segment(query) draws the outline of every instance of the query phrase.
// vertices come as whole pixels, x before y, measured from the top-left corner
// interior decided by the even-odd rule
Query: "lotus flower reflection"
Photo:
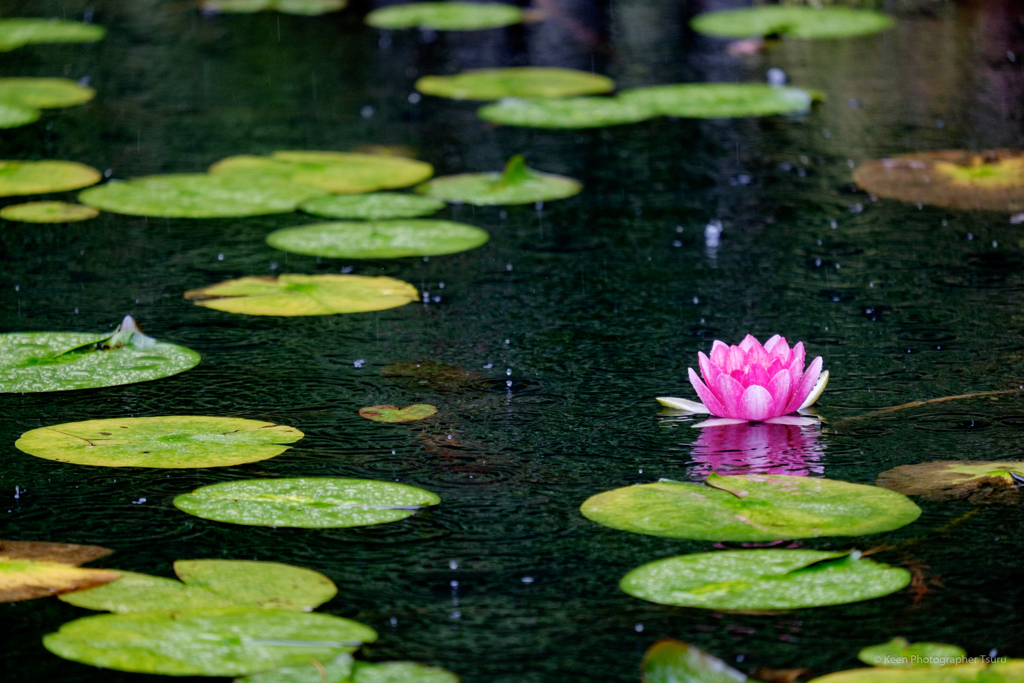
[[[744,423],[700,428],[699,436],[692,444],[692,458],[694,466],[689,475],[695,480],[702,481],[712,472],[722,475],[766,474],[795,476],[822,475],[825,445],[819,440],[820,424],[800,425],[769,423],[751,424]]]
[[[688,371],[690,380],[702,403],[679,398],[661,397],[657,399],[663,405],[695,413],[706,413],[735,422],[791,421],[783,416],[810,406],[816,402],[827,384],[829,373],[822,370],[822,357],[816,357],[805,370],[805,351],[802,341],[791,348],[783,337],[775,335],[763,345],[750,334],[737,347],[715,340],[710,356],[699,352],[699,363],[703,381],[691,367]]]

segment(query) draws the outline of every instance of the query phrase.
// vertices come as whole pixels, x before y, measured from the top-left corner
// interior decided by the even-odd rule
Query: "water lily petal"
[[[819,424],[821,420],[803,416],[791,415],[783,415],[778,417],[768,419],[764,421],[767,424],[774,424],[800,427],[811,426]]]
[[[713,363],[721,368],[724,368],[728,356],[729,346],[718,340],[714,340],[710,356],[710,358]]]
[[[741,410],[740,405],[740,400],[743,396],[744,388],[740,382],[728,374],[723,373],[719,376],[715,393],[716,396],[724,407],[723,412],[720,413],[712,410],[712,414],[723,417],[741,418],[746,419]]]
[[[746,352],[746,362],[747,366],[752,366],[763,367],[768,365],[771,361],[771,357],[763,347],[759,343],[750,347]]]
[[[745,352],[749,351],[752,348],[761,346],[757,339],[753,335],[747,334],[746,336],[739,345],[739,348]]]
[[[775,334],[766,341],[763,346],[764,346],[765,350],[772,354],[773,348],[780,340],[784,342],[785,340],[779,334]]]
[[[803,375],[793,392],[789,403],[786,408],[786,413],[794,412],[804,403],[811,394],[821,374],[823,361],[820,355],[812,361]]]
[[[766,385],[767,389],[771,395],[773,400],[773,412],[775,416],[783,415],[791,398],[792,378],[788,369],[783,369],[776,373]]]
[[[701,403],[681,398],[671,397],[657,397],[656,400],[664,406],[675,409],[685,411],[696,414],[708,414],[711,412]]]
[[[754,385],[767,386],[771,378],[767,372],[765,367],[761,365],[750,365],[743,373],[734,373],[732,376],[739,380],[744,387],[748,387]]]
[[[787,366],[791,363],[793,351],[789,347],[787,340],[783,337],[777,335],[764,346],[770,355],[779,360],[782,364]]]
[[[701,375],[706,385],[710,387],[715,386],[717,378],[721,371],[719,367],[712,362],[703,352],[699,352],[698,355]]]
[[[809,407],[815,403],[820,397],[827,385],[829,377],[829,371],[824,370],[820,375],[811,392],[799,407],[801,410]]]
[[[790,370],[794,384],[793,385],[794,389],[798,386],[803,375],[805,359],[805,350],[802,342],[798,342],[792,349],[791,358],[789,365]]]
[[[732,418],[711,418],[690,426],[693,428],[697,428],[718,427],[730,425],[747,424],[747,420]]]
[[[729,347],[725,362],[722,366],[723,372],[731,375],[735,370],[743,370],[746,365],[746,353],[738,346]]]
[[[740,414],[736,416],[759,422],[777,416],[773,414],[774,404],[772,396],[764,386],[754,385],[745,389],[740,400]]]
[[[720,416],[724,416],[726,410],[722,403],[717,397],[712,390],[705,386],[692,368],[688,368],[689,378],[694,389],[709,413]]]

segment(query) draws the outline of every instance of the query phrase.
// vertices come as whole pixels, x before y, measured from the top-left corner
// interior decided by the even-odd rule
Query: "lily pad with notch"
[[[122,575],[118,572],[104,569],[79,568],[78,565],[109,555],[112,551],[103,547],[50,542],[1,540],[0,545],[0,602],[12,602],[40,598],[94,587],[116,580]]]
[[[435,406],[427,404],[414,404],[401,409],[393,405],[380,405],[361,408],[358,412],[360,416],[372,421],[390,423],[403,423],[417,421],[431,417],[439,411]]]
[[[896,592],[910,584],[910,571],[860,558],[860,552],[829,552],[809,550],[784,550],[766,549],[726,551],[685,555],[651,562],[629,572],[620,582],[620,588],[632,596],[660,604],[718,610],[786,610],[844,604],[882,597]]]
[[[31,44],[83,43],[100,41],[105,35],[107,31],[101,26],[86,23],[51,19],[18,17],[0,19],[0,52],[7,52]]]
[[[813,94],[800,88],[751,83],[685,83],[637,88],[623,91],[617,97],[623,103],[650,112],[652,116],[662,116],[703,119],[722,118],[755,117],[808,112],[813,101]]]
[[[496,103],[487,105],[478,110],[478,117],[497,124],[521,127],[563,129],[597,128],[635,123],[653,118],[659,115],[644,104],[629,101],[619,97],[573,97],[532,99],[506,98]]]
[[[747,677],[724,662],[692,645],[674,639],[666,638],[656,642],[646,651],[641,664],[641,683],[743,683]]]
[[[264,11],[276,11],[281,13],[305,16],[317,16],[342,10],[347,6],[347,0],[203,0],[200,6],[204,13],[252,13]]]
[[[519,154],[510,159],[502,173],[472,173],[438,177],[417,187],[415,192],[453,203],[464,203],[482,206],[527,204],[569,197],[579,193],[583,186],[579,181],[566,177],[537,171],[526,166],[524,158]]]
[[[214,521],[253,526],[305,528],[341,528],[365,526],[399,521],[412,516],[419,510],[441,503],[436,494],[415,487],[389,482],[339,478],[294,478],[290,479],[254,479],[208,485],[174,499],[174,505],[183,512]]]
[[[894,27],[894,21],[886,15],[878,12],[838,6],[828,7],[812,7],[800,5],[763,5],[750,7],[701,13],[690,22],[691,27],[697,32],[712,36],[726,38],[743,38],[777,36],[805,39],[835,39],[874,34]]]
[[[93,219],[99,215],[99,211],[92,207],[56,201],[48,201],[44,202],[33,202],[11,205],[7,206],[0,210],[0,218],[10,221],[43,224],[78,222]]]
[[[412,194],[387,192],[376,192],[367,194],[324,195],[305,202],[299,207],[302,211],[322,217],[330,218],[372,220],[419,217],[435,213],[446,206],[444,202]]]
[[[288,450],[288,445],[304,437],[303,433],[295,428],[262,421],[227,417],[193,416],[163,416],[151,417],[103,419],[61,424],[35,429],[24,433],[14,446],[20,450],[39,458],[74,464],[110,467],[143,467],[175,469],[232,466],[270,459]]]
[[[445,76],[425,76],[416,81],[415,88],[423,94],[461,100],[499,100],[505,98],[526,98],[567,97],[608,93],[614,89],[614,82],[607,77],[588,72],[554,67],[508,67],[502,68],[469,70],[455,75]]]
[[[363,222],[345,222],[323,223],[287,228],[273,232],[266,239],[268,245],[283,251],[307,255],[332,258],[373,259],[445,255],[471,250],[483,245],[491,238],[486,231],[467,224],[441,220],[406,219]]]
[[[14,77],[12,78],[0,78],[0,102],[41,109],[70,107],[80,105],[93,99],[96,91],[69,79],[59,78],[38,78]]]
[[[36,161],[9,161],[0,161],[0,196],[13,196],[30,195],[79,189],[98,183],[102,175],[94,168],[74,162],[50,160]]]
[[[1021,500],[1020,489],[1024,484],[1024,461],[936,461],[909,465],[904,465],[882,472],[876,480],[876,485],[910,496],[919,496],[926,500],[943,502],[948,501],[962,500],[977,504],[1002,504],[1015,505]]]
[[[368,25],[383,29],[401,29],[418,28],[422,30],[445,31],[472,31],[499,28],[521,23],[525,16],[521,9],[512,5],[496,2],[453,2],[420,2],[392,5],[374,10],[367,15],[365,21]]]
[[[278,151],[268,156],[245,155],[229,157],[213,164],[209,169],[210,173],[219,176],[285,181],[311,187],[333,194],[358,194],[384,189],[397,189],[414,185],[427,179],[433,174],[433,166],[425,162],[396,155],[351,153],[326,151]]]
[[[857,655],[859,660],[869,665],[898,668],[926,668],[943,666],[956,660],[961,660],[966,657],[966,652],[962,648],[952,645],[924,642],[911,644],[905,638],[897,637],[886,643],[861,649]]]

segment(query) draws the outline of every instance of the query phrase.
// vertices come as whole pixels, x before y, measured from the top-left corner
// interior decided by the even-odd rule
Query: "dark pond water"
[[[659,637],[681,637],[744,668],[810,666],[820,673],[854,666],[857,649],[896,636],[957,643],[973,654],[1024,655],[1024,514],[1019,507],[987,507],[941,533],[928,533],[970,512],[968,503],[926,504],[917,524],[875,538],[803,542],[805,548],[867,547],[922,536],[923,541],[877,558],[914,570],[914,586],[884,599],[773,616],[736,615],[657,606],[628,597],[616,587],[624,572],[655,558],[713,549],[710,544],[643,537],[602,528],[581,518],[577,506],[592,493],[661,477],[684,479],[780,459],[791,469],[866,484],[892,466],[940,459],[1020,459],[1024,396],[955,401],[840,426],[842,418],[914,400],[1024,385],[1024,229],[1000,213],[951,211],[869,198],[851,188],[851,166],[874,157],[926,149],[1021,147],[1024,81],[1024,11],[1013,1],[892,3],[899,25],[883,35],[846,41],[781,44],[763,56],[739,59],[684,28],[699,2],[619,0],[606,7],[551,0],[552,19],[533,26],[460,35],[384,34],[360,25],[364,6],[316,19],[274,15],[203,17],[185,1],[5,2],[4,16],[81,16],[88,6],[111,35],[99,45],[33,46],[0,56],[0,75],[89,77],[100,95],[84,107],[46,113],[40,123],[2,133],[0,158],[70,158],[125,177],[159,172],[198,171],[226,155],[296,148],[347,150],[369,143],[411,146],[442,173],[497,169],[512,154],[524,152],[532,166],[582,179],[584,193],[543,207],[450,208],[441,214],[483,227],[493,235],[487,247],[456,256],[366,263],[289,256],[263,244],[267,232],[313,220],[298,214],[241,220],[148,220],[105,214],[92,222],[48,227],[9,223],[0,227],[0,329],[103,331],[131,311],[151,334],[201,351],[204,363],[182,376],[148,384],[54,395],[5,395],[0,404],[0,537],[103,544],[117,553],[96,564],[169,576],[173,559],[214,557],[281,561],[320,570],[341,590],[322,610],[367,622],[382,634],[367,658],[417,660],[451,668],[467,683],[635,681],[642,651]],[[795,84],[824,90],[829,101],[804,117],[726,121],[659,120],[600,131],[572,132],[494,128],[476,119],[473,104],[410,97],[417,75],[512,64],[557,65],[606,72],[623,87],[684,81],[762,81],[768,67],[782,68]],[[233,415],[292,424],[308,435],[292,451],[268,462],[206,471],[116,470],[62,465],[21,454],[12,444],[25,430],[69,420],[165,414]],[[830,421],[823,429],[744,427],[716,437],[689,428],[694,421],[660,414],[654,395],[691,395],[685,371],[716,337],[736,344],[746,332],[803,340],[833,374],[819,411]],[[317,531],[243,528],[190,518],[171,507],[171,497],[203,484],[252,476],[346,476],[400,481],[436,491],[444,504],[405,522],[357,530]],[[285,272],[332,273],[351,267],[356,274],[388,274],[430,292],[431,300],[380,313],[290,320],[236,316],[197,308],[181,292],[234,277]],[[121,683],[151,680],[63,661],[43,650],[40,638],[87,611],[49,599],[0,606],[4,680]],[[466,391],[440,391],[379,376],[388,363],[426,359],[462,366],[488,380]],[[441,417],[411,426],[371,424],[355,413],[363,405],[418,402],[438,404]],[[705,240],[705,226],[716,219],[723,225],[718,246]]]

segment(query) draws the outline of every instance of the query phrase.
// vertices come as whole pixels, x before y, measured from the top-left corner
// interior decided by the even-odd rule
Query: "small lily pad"
[[[93,219],[99,215],[99,211],[91,207],[63,202],[54,201],[46,202],[32,202],[7,206],[0,210],[0,218],[11,221],[48,224],[55,223],[77,222]]]
[[[909,571],[862,559],[859,552],[848,553],[805,550],[741,550],[684,555],[651,562],[629,572],[620,582],[621,589],[635,597],[661,604],[719,610],[781,610],[845,604],[889,595],[907,586],[912,579]]]
[[[0,540],[0,602],[11,602],[39,598],[93,587],[118,579],[120,574],[111,570],[79,569],[77,565],[108,555],[113,551],[101,547],[59,543]]]
[[[352,683],[459,683],[459,677],[446,669],[428,666],[419,663],[395,661],[378,663],[356,662],[354,666],[354,673],[352,677]]]
[[[939,667],[898,668],[878,666],[841,671],[813,679],[808,683],[1019,683],[1024,677],[1024,659],[1002,659],[990,664],[973,657],[968,663]]]
[[[648,108],[616,97],[578,97],[574,98],[555,98],[529,99],[507,98],[479,109],[477,113],[482,119],[499,124],[522,127],[565,129],[595,128],[635,123],[653,118],[657,115]]]
[[[276,11],[281,13],[308,16],[316,16],[341,10],[347,6],[347,0],[202,0],[201,9],[207,13],[253,13],[263,11]]]
[[[910,203],[918,203],[967,210],[1024,211],[1024,153],[1008,150],[991,150],[979,153],[959,150],[947,150],[903,155],[865,162],[854,171],[853,178],[861,188],[878,196]]]
[[[663,639],[653,644],[646,652],[641,664],[641,675],[642,683],[742,683],[747,680],[746,676],[720,660],[687,643],[671,639]]]
[[[467,2],[414,2],[414,3],[394,5],[374,10],[367,15],[365,21],[370,26],[385,29],[398,29],[419,28],[423,30],[446,31],[470,31],[497,28],[517,24],[523,21],[523,11],[518,7],[496,2],[487,3]]]
[[[1020,481],[1024,481],[1024,461],[937,461],[910,465],[903,465],[881,473],[876,480],[876,485],[910,496],[920,496],[926,500],[941,501],[965,500],[977,504],[1003,504],[1016,505],[1020,500]],[[1015,481],[1013,473],[1020,479]]]
[[[614,82],[607,77],[588,72],[552,67],[510,67],[504,68],[470,70],[453,76],[426,76],[419,79],[414,86],[423,94],[462,100],[498,100],[511,97],[519,98],[566,97],[607,93],[614,89]]]
[[[14,103],[0,101],[0,129],[6,129],[15,128],[30,124],[38,120],[42,113],[36,108]]]
[[[101,175],[96,169],[76,162],[44,160],[46,161],[0,161],[0,196],[16,196],[58,192],[82,188],[99,182]]]
[[[289,317],[377,311],[393,308],[418,300],[418,291],[409,283],[384,276],[374,277],[351,275],[315,275],[283,274],[277,278],[256,276],[232,280],[184,293],[185,298],[195,300],[196,305],[227,312],[254,315]]]
[[[891,18],[879,12],[842,7],[813,7],[793,5],[763,5],[737,9],[717,11],[700,14],[691,21],[691,27],[697,32],[717,37],[730,38],[744,38],[780,35],[787,37],[807,39],[837,39],[871,34],[890,29],[895,24]]]
[[[269,670],[235,679],[234,683],[352,683],[352,676],[354,668],[354,661],[350,655],[344,653],[331,662],[323,663],[312,661],[302,665]]]
[[[381,369],[381,376],[385,377],[410,379],[415,384],[421,387],[427,387],[441,391],[454,391],[463,390],[479,384],[484,380],[479,373],[465,370],[456,366],[439,363],[435,361],[423,360],[419,361],[406,361],[388,365]]]
[[[655,483],[623,487],[592,496],[581,505],[583,516],[602,525],[634,533],[696,540],[749,542],[829,536],[856,536],[893,530],[911,523],[921,515],[920,508],[904,496],[884,488],[818,478],[776,475],[721,476],[711,473],[705,485],[664,480]]]
[[[418,421],[435,415],[438,411],[435,406],[427,404],[416,404],[400,409],[393,405],[380,405],[361,408],[358,412],[360,416],[376,422],[399,423]]]
[[[130,215],[175,218],[209,218],[250,216],[293,212],[303,202],[324,193],[316,188],[289,182],[280,178],[198,174],[170,174],[136,178],[126,181],[113,181],[80,193],[79,200],[83,203],[101,210]]]
[[[386,221],[321,223],[279,230],[267,236],[267,242],[271,247],[293,253],[334,258],[371,259],[442,255],[462,252],[479,247],[489,240],[489,233],[476,227],[457,222],[438,220],[406,219]]]
[[[333,218],[371,220],[418,217],[435,213],[446,206],[444,202],[411,194],[383,192],[366,194],[330,195],[319,196],[304,203],[299,207],[302,211],[322,217]]]
[[[178,509],[201,518],[241,525],[304,528],[336,528],[364,526],[399,521],[415,514],[419,509],[440,503],[440,498],[429,491],[397,483],[337,478],[295,478],[291,479],[258,479],[229,482],[205,486],[175,498],[173,502]]]
[[[261,421],[226,417],[187,416],[106,419],[62,424],[27,431],[15,444],[16,448],[33,456],[60,462],[109,467],[202,468],[236,465],[266,460],[289,450],[287,445],[304,437],[303,433],[294,428]]]
[[[72,80],[60,78],[0,78],[0,102],[25,106],[39,109],[62,108],[80,105],[94,98],[95,91]]]
[[[886,643],[865,648],[859,651],[858,659],[867,664],[876,666],[900,668],[929,667],[940,667],[955,663],[967,656],[965,650],[956,646],[936,643],[909,643],[906,639],[898,637]]]
[[[106,32],[103,27],[91,24],[53,19],[31,18],[0,18],[0,51],[10,51],[29,44],[62,43],[77,43],[94,42],[102,39]]]
[[[211,174],[244,178],[261,178],[283,180],[320,189],[325,192],[340,194],[366,193],[381,189],[396,189],[410,186],[428,179],[433,173],[433,167],[429,163],[394,155],[349,153],[322,151],[278,151],[268,157],[247,155],[229,157],[214,164],[209,170]]]
[[[812,104],[812,94],[799,88],[746,83],[687,83],[637,88],[621,92],[617,97],[622,103],[662,116],[705,119],[719,118],[754,117],[807,112]]]
[[[312,659],[329,661],[341,654],[352,652],[364,643],[375,641],[377,633],[360,623],[326,614],[263,609],[226,608],[182,611],[177,613],[153,612],[91,616],[64,624],[57,632],[44,636],[43,643],[47,650],[63,658],[98,667],[130,672],[182,676],[239,676],[279,667],[304,665]]]
[[[173,568],[181,581],[131,572],[121,572],[121,578],[104,586],[60,597],[63,601],[87,609],[124,613],[161,611],[172,612],[211,608],[241,607],[308,612],[333,598],[337,592],[336,585],[325,576],[312,570],[273,562],[230,560],[177,560]]]
[[[477,173],[453,175],[436,178],[415,188],[418,193],[453,203],[465,203],[483,206],[526,204],[569,197],[579,193],[583,186],[579,181],[567,177],[540,172],[527,167],[521,154],[510,158],[503,173]]]

